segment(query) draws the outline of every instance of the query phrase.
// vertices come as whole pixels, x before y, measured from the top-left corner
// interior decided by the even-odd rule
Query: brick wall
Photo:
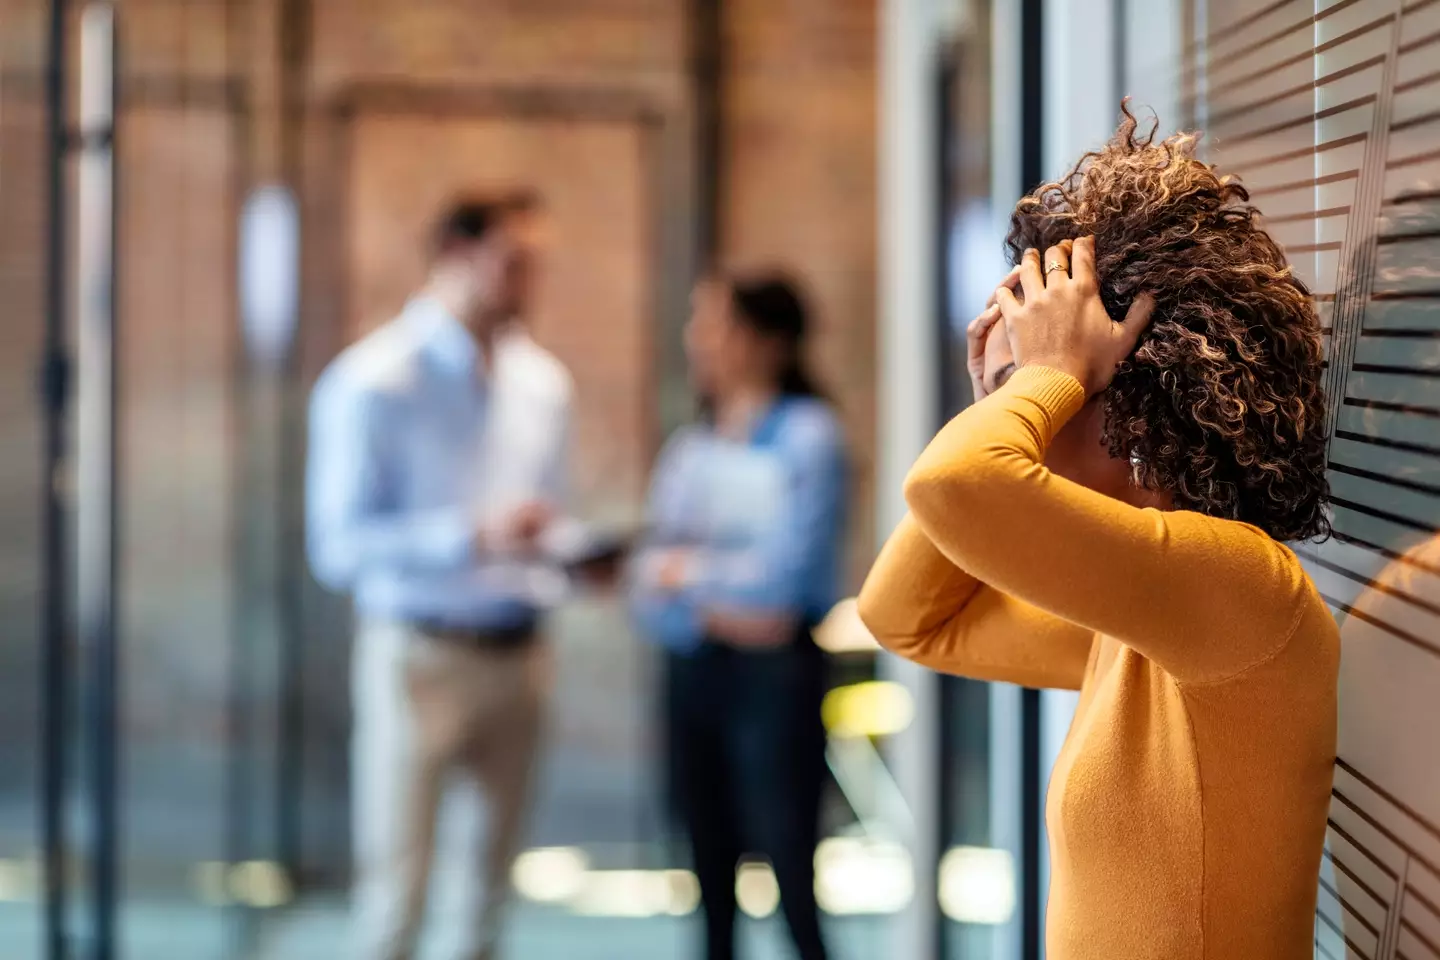
[[[359,5],[350,0],[314,0],[313,74],[316,90],[323,94],[352,82],[400,76],[419,83],[501,83],[518,86],[578,86],[641,89],[674,105],[683,93],[685,7],[681,0],[375,0]]]
[[[311,373],[357,332],[392,313],[424,274],[419,244],[438,207],[457,190],[528,184],[545,194],[555,246],[544,265],[533,324],[536,337],[570,366],[578,384],[572,485],[588,509],[613,514],[635,512],[661,431],[656,405],[659,344],[679,320],[688,239],[674,216],[689,203],[683,162],[687,123],[683,4],[668,0],[375,0],[359,10],[349,0],[316,0],[309,126],[305,137],[303,190],[313,229],[330,240],[306,243],[307,317],[319,320],[305,334],[302,365]],[[537,843],[628,839],[647,795],[649,705],[644,652],[632,644],[618,608],[567,610],[554,626],[561,649],[548,761],[566,773],[543,777],[534,830]],[[306,699],[311,728],[344,737],[344,710],[321,678],[343,671],[344,638],[312,649]],[[344,766],[317,735],[307,743],[306,771],[313,792],[343,806]],[[307,844],[317,865],[343,859],[344,836],[322,815],[307,826]],[[305,602],[307,632],[334,631],[336,606],[315,595]]]
[[[344,299],[328,304],[338,322],[310,333],[307,366],[318,365],[359,330],[393,313],[424,275],[420,249],[426,227],[449,196],[465,190],[524,184],[540,188],[559,234],[544,271],[534,327],[537,338],[572,368],[579,397],[574,484],[583,503],[609,513],[634,512],[660,431],[655,409],[656,345],[674,310],[654,295],[663,275],[685,271],[685,259],[661,254],[655,237],[662,206],[676,198],[663,192],[659,143],[684,131],[684,5],[664,0],[517,3],[500,0],[381,0],[359,9],[344,0],[316,2],[311,98],[318,118],[344,144],[314,171],[313,194],[342,179],[345,193],[331,199],[341,260],[311,274],[313,292]],[[352,105],[343,119],[321,119],[336,102]],[[312,155],[326,150],[318,135],[311,140]]]
[[[424,248],[435,210],[460,191],[526,185],[545,196],[550,238],[530,323],[535,336],[567,365],[576,381],[572,493],[587,512],[629,515],[643,494],[657,431],[653,392],[653,257],[648,219],[651,198],[646,125],[632,120],[561,121],[512,117],[361,114],[352,128],[349,249],[350,329],[358,331],[394,315],[424,276]]]
[[[286,643],[303,648],[306,794],[323,813],[306,818],[307,860],[324,867],[344,860],[344,739],[347,733],[344,604],[305,589],[296,634],[274,627],[300,559],[249,554],[250,546],[297,542],[299,465],[281,416],[299,417],[308,380],[363,327],[393,311],[422,273],[414,241],[445,195],[460,188],[534,179],[551,199],[560,231],[535,330],[576,372],[579,390],[578,487],[599,508],[635,507],[664,422],[687,407],[677,349],[693,265],[693,202],[686,2],[663,0],[313,0],[312,59],[303,91],[297,182],[304,217],[299,388],[276,395],[242,381],[235,310],[233,217],[249,181],[274,165],[265,155],[275,52],[254,36],[259,0],[122,0],[120,11],[129,100],[122,111],[121,325],[125,660],[128,850],[219,858],[228,700],[241,654],[252,673],[257,799],[266,795],[278,700],[275,682]],[[871,556],[869,461],[873,450],[875,157],[873,0],[729,1],[724,27],[728,55],[721,258],[729,264],[784,263],[807,279],[821,324],[813,359],[845,411],[858,469],[854,558],[857,574]],[[0,0],[0,285],[11,349],[0,363],[0,439],[8,456],[30,450],[0,480],[0,618],[6,634],[0,695],[11,730],[33,730],[39,419],[29,392],[43,314],[43,116],[39,101],[46,5],[40,0]],[[648,727],[639,654],[603,644],[563,666],[555,756],[572,767],[629,770]],[[583,801],[594,823],[604,823],[601,785],[542,805],[553,811]],[[173,799],[207,814],[185,831],[166,823],[162,811]],[[28,737],[0,747],[24,771],[34,749]],[[613,803],[614,823],[634,824],[631,797]],[[620,779],[640,791],[645,766]]]
[[[852,515],[852,568],[855,587],[873,556],[872,463],[875,449],[876,237],[876,5],[874,0],[804,0],[778,5],[761,0],[727,0],[725,28],[727,74],[722,96],[727,150],[723,170],[722,251],[725,261],[738,266],[773,263],[788,265],[807,283],[818,321],[813,353],[814,368],[843,411],[852,446],[856,477]]]
[[[720,256],[729,265],[786,264],[807,280],[819,318],[813,360],[844,410],[857,465],[854,553],[857,575],[870,557],[870,464],[874,449],[875,169],[875,6],[872,0],[820,0],[776,6],[753,0],[731,0],[725,4],[726,84]],[[643,104],[662,118],[671,139],[687,132],[684,4],[678,0],[549,0],[540,4],[495,0],[376,0],[361,15],[346,0],[317,0],[312,94],[317,104],[398,76],[421,87],[489,91],[507,111],[505,92],[522,88],[568,95],[584,91],[624,101]],[[655,362],[674,363],[675,353],[663,349],[683,321],[683,292],[673,287],[689,265],[684,257],[650,262],[644,282],[652,291],[668,283],[669,294],[654,297],[642,331],[615,315],[602,321],[612,336],[597,336],[594,317],[543,316],[538,331],[579,373],[581,393],[598,401],[580,441],[580,478],[620,476],[633,491],[634,462],[616,464],[614,447],[652,450],[661,427],[632,413],[641,396],[653,409],[658,385],[635,391],[635,350],[644,349],[656,380]],[[388,310],[398,298],[394,292],[376,299],[361,290],[361,303],[331,304],[341,322],[312,330],[308,354],[317,361],[333,352],[359,312]],[[394,277],[359,280],[360,285],[403,287],[418,273],[412,257],[402,257]],[[657,184],[650,200],[672,207],[686,202],[682,184]],[[605,192],[605,177],[590,168],[574,171]],[[330,156],[320,177],[333,177],[344,157]],[[650,431],[651,436],[629,436],[615,431]],[[610,411],[628,412],[603,424]]]
[[[680,0],[335,0],[314,0],[304,173],[307,306],[301,344],[307,377],[356,332],[354,318],[394,309],[394,292],[371,303],[365,285],[403,289],[419,275],[413,256],[398,256],[389,276],[352,276],[351,197],[340,192],[354,170],[347,120],[332,108],[379,83],[491,96],[486,120],[531,124],[565,113],[644,112],[663,133],[635,133],[645,193],[636,193],[632,243],[646,250],[643,275],[618,281],[642,289],[616,292],[629,318],[547,315],[540,335],[575,366],[598,403],[582,440],[581,475],[611,477],[615,429],[631,461],[621,469],[619,486],[632,493],[661,431],[658,414],[645,423],[634,405],[656,403],[658,379],[678,382],[673,345],[684,312],[683,287],[693,263],[671,254],[690,203],[685,154],[689,131],[685,4]],[[868,465],[873,449],[875,22],[874,0],[808,0],[778,7],[755,0],[731,0],[724,5],[726,61],[721,257],[733,265],[779,262],[793,267],[810,285],[820,321],[814,360],[844,408],[862,478],[856,493],[858,531],[867,531]],[[198,4],[176,0],[127,0],[121,10],[126,71],[148,79],[131,94],[152,107],[159,96],[172,119],[135,124],[132,136],[194,140],[213,127],[240,151],[247,143],[246,118],[220,97],[227,77],[241,90],[256,80],[250,65],[264,50],[252,34],[258,0]],[[0,0],[2,90],[16,132],[37,103],[45,7],[39,0]],[[174,236],[191,196],[179,189],[129,210],[123,231],[146,257]],[[210,310],[204,319],[148,309],[131,309],[130,324],[180,338],[208,337],[228,351],[235,338],[212,327],[233,323],[231,312]],[[228,295],[233,268],[229,244],[182,249],[185,276]],[[41,169],[15,147],[8,151],[7,204],[33,204]],[[39,292],[38,261],[17,254],[6,261],[15,305],[32,300]],[[40,250],[34,216],[13,216],[4,229],[13,249]],[[617,181],[579,163],[573,169],[613,208]],[[181,351],[204,377],[235,360],[227,352],[208,359]],[[216,160],[239,177],[261,166],[238,154]],[[410,195],[416,171],[395,170],[393,191]],[[416,221],[432,213],[440,191],[421,191]],[[590,230],[596,260],[608,253],[604,230]],[[236,198],[217,194],[210,208],[228,216]],[[387,191],[371,163],[367,183]],[[562,102],[533,112],[546,93]],[[857,538],[857,556],[868,556],[868,537]],[[601,411],[620,411],[607,431]]]
[[[13,788],[22,795],[34,793],[33,731],[39,728],[39,693],[37,689],[41,530],[38,512],[42,491],[41,426],[35,390],[35,374],[41,346],[44,311],[43,269],[45,257],[44,158],[44,115],[33,95],[27,98],[6,94],[11,84],[0,80],[0,300],[5,349],[0,350],[0,449],[6,457],[6,469],[0,473],[0,637],[0,684],[0,730],[12,732],[0,742],[0,764],[14,771]],[[9,8],[10,0],[0,3],[0,71],[38,36]]]

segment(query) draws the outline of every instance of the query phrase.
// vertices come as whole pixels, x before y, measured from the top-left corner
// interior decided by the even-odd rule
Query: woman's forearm
[[[993,590],[954,565],[929,541],[912,516],[907,516],[888,540],[864,584],[858,602],[861,619],[881,646],[900,656],[936,670],[980,679],[1009,682],[1031,687],[1079,689],[1094,636],[1088,631]]]
[[[1085,390],[1070,376],[1046,367],[1024,367],[998,392],[953,419],[933,440],[908,477],[904,494],[921,531],[947,559],[993,589],[1068,622],[1122,640],[1183,679],[1202,680],[1223,677],[1274,652],[1284,643],[1305,601],[1307,581],[1292,553],[1254,527],[1188,512],[1135,507],[1055,475],[1044,466],[1046,450],[1057,432],[1085,402]],[[1240,595],[1258,601],[1237,606]]]

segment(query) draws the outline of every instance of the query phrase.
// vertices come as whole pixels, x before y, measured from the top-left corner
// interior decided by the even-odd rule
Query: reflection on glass
[[[1327,337],[1332,436],[1329,452],[1335,538],[1297,548],[1320,592],[1341,623],[1339,746],[1316,925],[1316,957],[1413,957],[1440,936],[1440,877],[1433,872],[1440,845],[1440,756],[1432,732],[1440,721],[1440,539],[1440,351],[1440,129],[1432,109],[1440,84],[1431,70],[1439,41],[1440,12],[1430,5],[1317,4],[1312,29],[1280,36],[1298,14],[1279,8],[1258,16],[1231,3],[1210,3],[1210,111],[1217,127],[1216,155],[1234,165],[1257,192],[1300,274],[1311,283]]]

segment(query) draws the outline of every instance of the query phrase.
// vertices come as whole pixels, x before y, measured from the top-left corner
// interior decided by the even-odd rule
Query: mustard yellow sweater
[[[860,595],[860,615],[884,647],[934,669],[982,679],[1081,690],[1078,710],[1054,770],[1046,807],[1052,868],[1047,924],[1049,960],[1296,960],[1312,958],[1314,911],[1336,743],[1337,627],[1292,552],[1252,526],[1187,512],[1135,508],[1058,477],[1043,466],[1047,445],[1086,400],[1080,383],[1053,368],[1025,367],[996,393],[957,416],[934,439],[908,477],[905,492],[911,511],[883,549]]]

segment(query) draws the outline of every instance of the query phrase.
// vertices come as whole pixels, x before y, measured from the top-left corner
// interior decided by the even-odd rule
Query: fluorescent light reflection
[[[942,911],[949,919],[962,923],[1001,925],[1011,920],[1016,905],[1015,872],[1012,856],[1007,850],[973,847],[958,847],[948,850],[941,861],[938,880],[938,894]]]
[[[775,913],[779,905],[779,888],[771,865],[767,862],[744,862],[738,868],[735,889],[737,902],[742,912],[753,918],[762,919]]]
[[[559,907],[584,916],[630,918],[689,915],[699,907],[700,893],[697,877],[689,870],[607,870],[591,868],[589,858],[580,848],[558,847],[528,850],[517,859],[512,877],[517,893],[528,901]],[[832,915],[881,915],[899,912],[911,902],[914,894],[913,868],[909,854],[900,844],[860,837],[836,837],[823,840],[817,848],[815,889],[820,908]],[[772,866],[765,860],[744,861],[736,871],[735,890],[738,906],[749,918],[762,919],[776,915],[780,904],[779,888]]]
[[[837,838],[823,840],[816,852],[816,896],[821,909],[832,915],[877,915],[898,913],[908,906],[914,895],[914,873],[909,852],[898,843],[858,838]]]
[[[645,918],[667,915],[682,916],[693,912],[699,904],[699,887],[694,875],[686,871],[602,870],[587,872],[582,890],[566,904],[577,915],[600,917]]]
[[[913,697],[905,687],[892,681],[866,681],[833,689],[827,693],[822,703],[822,719],[830,736],[840,738],[879,737],[897,734],[907,728],[913,720],[915,713]]]
[[[294,887],[285,868],[280,864],[269,861],[249,861],[233,864],[215,861],[197,863],[192,870],[191,882],[198,899],[205,904],[219,907],[237,904],[257,909],[274,909],[291,903],[295,897]]]
[[[860,618],[856,598],[849,598],[839,602],[818,626],[813,633],[816,644],[828,653],[835,654],[872,653],[879,650],[879,646]]]
[[[0,902],[29,902],[35,900],[39,885],[38,864],[32,860],[8,860],[0,860]]]
[[[586,886],[590,862],[583,850],[570,847],[534,849],[521,853],[513,866],[512,881],[517,892],[523,897],[536,903],[563,904],[581,895]]]

